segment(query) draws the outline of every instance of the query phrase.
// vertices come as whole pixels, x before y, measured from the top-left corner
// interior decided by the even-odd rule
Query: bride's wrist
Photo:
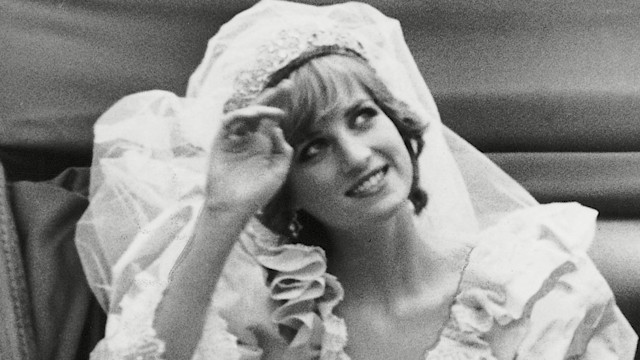
[[[206,216],[225,217],[239,217],[248,219],[260,209],[260,206],[247,202],[237,202],[218,199],[209,199],[205,201],[203,210],[206,214]]]

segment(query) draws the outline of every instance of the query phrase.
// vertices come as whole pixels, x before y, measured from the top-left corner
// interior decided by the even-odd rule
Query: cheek
[[[384,127],[379,133],[379,143],[384,152],[390,156],[396,164],[400,171],[409,173],[408,175],[411,179],[413,170],[412,169],[411,158],[409,153],[400,134],[391,121],[390,119],[386,124],[389,126]]]
[[[403,141],[401,139],[396,147],[398,149],[397,154],[398,159],[399,157],[399,162],[401,162],[401,167],[402,167],[404,171],[408,171],[410,173],[410,177],[412,177],[413,167],[411,157],[409,153],[409,151],[406,147]]]

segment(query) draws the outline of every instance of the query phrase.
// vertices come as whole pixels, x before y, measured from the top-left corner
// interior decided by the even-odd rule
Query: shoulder
[[[527,305],[535,296],[539,297],[556,282],[572,273],[597,273],[586,253],[595,234],[595,225],[596,211],[575,203],[542,205],[524,209],[513,213],[498,223],[482,232],[476,246],[470,254],[468,265],[463,276],[460,291],[461,295],[481,289],[490,288],[501,297],[501,301],[506,307],[498,318],[502,324],[522,317]],[[583,290],[592,294],[599,294],[604,298],[609,298],[611,294],[605,281],[598,275],[589,289]]]
[[[470,254],[457,297],[451,309],[450,321],[444,330],[441,341],[430,358],[437,359],[436,354],[446,348],[457,348],[475,354],[481,352],[488,358],[531,358],[560,359],[592,353],[603,359],[625,359],[635,345],[635,336],[617,308],[610,288],[588,257],[586,252],[594,236],[596,211],[574,203],[541,205],[514,212],[498,223],[482,232],[476,246]]]

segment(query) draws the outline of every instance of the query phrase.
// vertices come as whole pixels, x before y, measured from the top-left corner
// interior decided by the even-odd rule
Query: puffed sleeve
[[[227,260],[222,275],[210,300],[202,334],[191,360],[235,360],[346,359],[343,349],[346,342],[346,331],[342,320],[332,314],[332,310],[342,297],[342,288],[333,277],[326,273],[326,257],[320,248],[290,245],[266,246],[275,240],[265,238],[275,236],[253,218],[242,233]],[[114,266],[114,273],[130,275],[117,275],[118,282],[127,282],[117,287],[124,289],[108,315],[106,335],[91,354],[91,360],[162,359],[166,348],[163,341],[159,339],[153,326],[156,311],[169,284],[170,272],[187,243],[194,226],[193,214],[197,212],[199,202],[187,202],[168,210],[147,226],[132,243],[122,257],[124,267]],[[167,244],[159,254],[150,251],[149,242]],[[141,267],[149,256],[155,257],[145,268]]]
[[[117,290],[121,289],[121,294],[114,297],[114,302],[109,311],[105,336],[91,354],[91,360],[162,359],[165,349],[164,342],[158,338],[153,325],[156,311],[167,288],[171,269],[188,241],[194,225],[194,216],[197,212],[198,204],[193,202],[186,202],[168,210],[146,226],[129,246],[113,270]],[[203,336],[207,341],[201,341],[193,357],[194,360],[212,358],[226,360],[240,360],[259,359],[260,349],[256,348],[252,349],[250,345],[238,344],[238,338],[229,332],[227,322],[223,319],[221,306],[235,302],[238,297],[232,290],[225,288],[217,291],[211,305],[208,309]],[[158,244],[165,244],[160,251],[155,250]],[[241,260],[230,259],[235,264]]]
[[[586,253],[595,231],[595,211],[574,203],[542,205],[517,212],[484,232],[470,256],[460,286],[458,294],[451,308],[450,318],[437,345],[428,354],[428,360],[451,359],[452,353],[465,354],[468,359],[531,359],[559,360],[566,359],[612,359],[633,360],[638,338],[615,304],[613,293]]]
[[[213,123],[192,100],[181,98],[165,91],[150,91],[125,97],[102,115],[95,127],[95,143],[92,170],[90,206],[79,222],[76,234],[76,243],[89,283],[108,315],[105,336],[92,352],[91,359],[158,359],[163,357],[165,345],[158,337],[153,326],[156,311],[168,287],[170,272],[192,235],[197,217],[202,206],[207,154],[204,147],[211,141],[188,129],[199,128],[193,124],[208,120]],[[260,358],[261,352],[253,335],[248,332],[238,332],[237,336],[229,331],[230,325],[223,315],[222,305],[234,304],[239,297],[233,290],[226,288],[215,292],[215,300],[208,309],[204,332],[207,342],[203,341],[193,359],[210,358],[226,360],[251,360]],[[230,263],[244,265],[240,250],[235,248]],[[202,125],[198,133],[210,135],[215,132]],[[255,265],[257,276],[255,282],[262,282],[262,271]],[[244,268],[225,271],[245,272]]]

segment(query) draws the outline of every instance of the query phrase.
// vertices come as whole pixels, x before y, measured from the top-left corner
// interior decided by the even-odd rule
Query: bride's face
[[[294,145],[294,157],[289,177],[289,188],[295,208],[303,209],[329,228],[345,229],[365,225],[371,221],[380,221],[393,216],[402,205],[406,203],[412,184],[412,166],[410,156],[396,127],[390,119],[359,84],[352,82],[344,85],[337,103],[313,122],[304,139]]]

